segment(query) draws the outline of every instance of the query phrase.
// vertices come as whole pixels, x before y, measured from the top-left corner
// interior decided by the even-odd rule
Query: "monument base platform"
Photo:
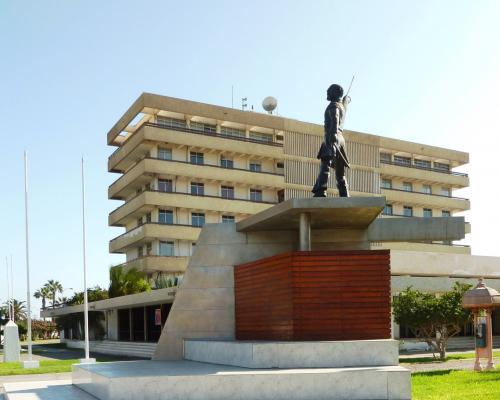
[[[194,339],[184,339],[184,356],[186,360],[251,368],[330,368],[363,367],[398,366],[399,348],[399,341],[391,339],[342,341],[311,341],[305,342],[249,341],[214,340]]]
[[[94,364],[77,364],[73,366],[73,384],[101,400],[131,399],[155,400],[159,399],[206,400],[302,400],[385,399],[402,400],[411,399],[410,371],[398,366],[354,368],[263,369],[253,369],[189,361],[132,361]]]

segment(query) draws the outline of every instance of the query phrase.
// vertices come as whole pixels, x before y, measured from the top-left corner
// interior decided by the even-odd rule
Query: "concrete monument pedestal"
[[[203,228],[158,343],[153,361],[74,365],[73,370],[74,384],[101,399],[123,398],[207,400],[270,399],[277,400],[302,399],[411,399],[410,371],[398,366],[397,342],[390,339],[389,315],[390,293],[389,253],[385,252],[386,262],[374,262],[366,259],[371,242],[425,240],[460,240],[465,234],[463,218],[403,218],[377,219],[386,202],[382,197],[326,198],[291,199],[235,224],[207,224]],[[369,278],[381,286],[371,294],[380,300],[372,315],[369,307],[365,307],[365,316],[373,320],[370,335],[363,338],[363,321],[342,314],[342,309],[329,294],[332,288],[349,287],[348,282],[341,281],[343,269],[352,273],[351,282],[359,273],[361,285],[366,273],[376,272],[379,267],[381,275]],[[328,319],[328,330],[317,323],[311,325],[308,316],[314,315],[315,307],[326,304],[320,319]],[[295,264],[293,260],[281,265],[275,261],[289,256],[320,257],[311,264],[303,260]],[[368,302],[369,282],[365,290],[359,285],[350,301]],[[258,324],[250,325],[244,314],[254,311],[263,316]],[[235,266],[251,265],[242,277],[235,273]],[[284,284],[279,288],[272,288],[266,283],[275,278]],[[351,328],[358,333],[352,338],[369,340],[347,340]],[[350,252],[360,253],[360,257],[340,259]],[[311,288],[310,292],[293,289],[302,286]],[[324,274],[329,278],[313,277],[314,273]],[[275,269],[277,278],[266,276]],[[246,341],[236,340],[244,332]],[[271,307],[279,301],[284,301],[279,307]],[[290,309],[292,304],[299,304],[299,308]],[[264,264],[267,268],[252,268]]]
[[[4,351],[3,360],[5,362],[20,362],[20,344],[18,330],[18,326],[10,319],[4,327],[4,346],[3,353]]]

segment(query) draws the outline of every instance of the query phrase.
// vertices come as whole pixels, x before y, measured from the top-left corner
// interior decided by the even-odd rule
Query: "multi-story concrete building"
[[[135,268],[145,272],[156,290],[92,303],[90,308],[96,328],[91,333],[91,340],[108,340],[95,342],[93,346],[103,352],[142,355],[152,354],[176,292],[176,285],[182,277],[202,227],[206,223],[233,223],[290,198],[312,196],[310,190],[315,180],[319,165],[316,155],[323,138],[323,126],[268,114],[234,109],[144,93],[132,105],[107,134],[108,145],[117,147],[108,159],[108,171],[119,175],[108,191],[110,199],[123,202],[109,214],[109,225],[126,230],[109,242],[110,252],[125,254],[124,269]],[[402,216],[417,218],[451,216],[470,209],[469,200],[456,196],[456,190],[469,186],[469,176],[454,169],[468,163],[468,153],[346,130],[347,150],[353,167],[347,171],[352,196],[386,196],[386,207],[381,217]],[[448,291],[456,280],[473,284],[477,277],[485,277],[491,286],[500,289],[500,276],[496,271],[500,258],[471,256],[469,247],[452,243],[412,243],[371,243],[373,249],[391,248],[391,257],[404,258],[403,268],[391,270],[393,295],[410,285],[435,292]],[[83,323],[81,305],[43,311],[42,316],[65,317],[68,327],[65,331],[65,338],[81,340]],[[500,334],[500,318],[494,315],[494,334]],[[337,193],[332,180],[328,194],[334,197]],[[400,329],[394,324],[393,335],[399,337]],[[466,343],[459,342],[460,346],[472,344],[470,337]],[[408,333],[402,328],[402,337]]]
[[[121,174],[109,188],[109,198],[124,202],[109,215],[109,225],[124,227],[126,232],[110,241],[110,252],[126,254],[126,268],[135,267],[145,271],[153,278],[160,273],[172,277],[181,276],[204,223],[232,223],[289,198],[311,196],[310,190],[318,171],[317,153],[323,137],[323,126],[267,114],[233,109],[145,93],[141,95],[108,133],[108,144],[117,147],[108,160],[108,171]],[[384,214],[413,217],[448,216],[470,209],[469,200],[455,196],[454,191],[469,185],[468,175],[452,170],[468,162],[467,153],[346,130],[347,147],[352,166],[348,172],[351,194],[355,196],[386,196],[387,204]],[[448,243],[408,243],[403,247],[414,250],[459,253],[469,253],[469,248]],[[335,197],[337,189],[329,189],[330,194]],[[381,248],[381,244],[373,243],[374,248]],[[383,244],[391,248],[397,245]]]

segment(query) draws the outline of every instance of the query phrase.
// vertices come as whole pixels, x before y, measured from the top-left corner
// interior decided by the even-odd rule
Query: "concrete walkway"
[[[5,393],[4,394],[5,400],[95,400],[95,398],[72,385],[71,383],[71,379],[67,380],[54,380],[30,382],[16,382],[4,384]]]
[[[468,359],[450,360],[443,362],[438,360],[426,362],[412,363],[412,359],[419,358],[431,358],[433,357],[432,353],[427,352],[425,353],[412,353],[400,354],[400,365],[411,370],[413,372],[427,372],[441,370],[473,370],[475,360],[474,358]],[[464,350],[460,351],[451,351],[447,352],[447,356],[451,356],[455,354],[474,354],[475,350]],[[493,360],[496,366],[500,366],[500,358],[495,356]],[[481,360],[482,364],[486,366],[486,360]],[[405,360],[410,361],[405,364]],[[498,349],[494,349],[494,351],[498,351]]]

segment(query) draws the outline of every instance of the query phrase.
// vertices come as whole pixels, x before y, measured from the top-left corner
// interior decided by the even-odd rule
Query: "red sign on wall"
[[[155,309],[155,325],[157,326],[161,326],[161,309]]]

